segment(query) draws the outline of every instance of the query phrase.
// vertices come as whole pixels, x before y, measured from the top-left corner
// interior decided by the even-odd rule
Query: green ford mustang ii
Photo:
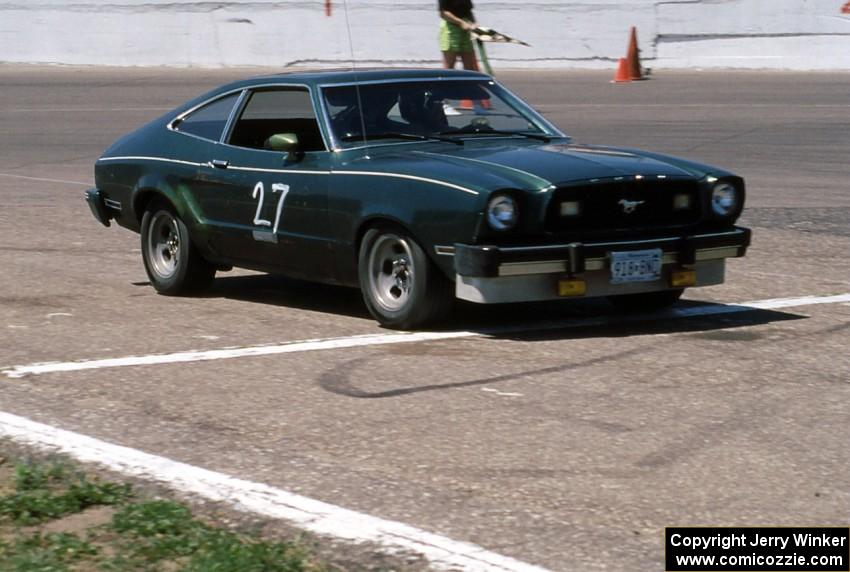
[[[454,298],[485,304],[602,296],[625,308],[657,308],[675,303],[685,288],[723,283],[726,258],[743,256],[750,242],[750,230],[734,226],[744,204],[744,180],[729,172],[690,161],[637,150],[578,145],[491,77],[473,72],[441,70],[358,71],[293,73],[255,78],[226,85],[185,104],[114,143],[95,165],[96,186],[85,194],[94,216],[107,227],[111,220],[141,234],[143,262],[153,287],[163,294],[184,294],[209,286],[216,272],[235,266],[361,288],[367,308],[383,326],[414,329],[445,315]]]

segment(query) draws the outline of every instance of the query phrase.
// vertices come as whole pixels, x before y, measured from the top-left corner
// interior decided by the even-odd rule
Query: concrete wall
[[[611,68],[626,52],[629,27],[637,25],[643,65],[656,68],[707,68],[712,67],[850,70],[850,14],[841,13],[846,0],[591,0],[564,2],[549,0],[513,1],[475,0],[478,22],[525,40],[534,46],[494,45],[489,49],[495,68],[538,67]],[[273,0],[214,1],[192,0],[67,0],[0,0],[0,61],[104,65],[243,66],[348,65],[352,60],[343,1],[334,0],[332,17],[325,16],[325,1]],[[438,63],[436,0],[347,0],[355,60],[365,64],[430,65]]]

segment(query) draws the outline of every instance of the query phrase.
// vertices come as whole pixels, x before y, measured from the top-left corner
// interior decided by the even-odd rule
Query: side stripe
[[[349,171],[337,170],[317,171],[286,169],[270,169],[234,166],[229,166],[227,169],[244,172],[253,172],[318,175],[341,175],[386,177],[425,182],[450,188],[472,195],[480,195],[478,191],[448,182],[429,178],[397,173],[362,171]],[[99,159],[98,162],[138,160],[143,161],[152,161],[178,164],[198,167],[210,165],[207,163],[200,163],[157,157],[133,156],[123,156],[119,157],[108,157]]]
[[[319,175],[329,175],[333,172],[326,170],[320,171],[285,169],[275,169],[255,168],[247,167],[229,166],[227,170],[232,170],[244,172],[280,173],[285,174],[296,174]]]
[[[443,181],[423,177],[394,173],[371,172],[361,171],[333,171],[334,175],[376,176],[381,177],[387,177],[404,179],[425,182],[443,186],[474,195],[480,195],[478,191]]]
[[[135,160],[150,161],[171,163],[199,167],[203,165],[203,163],[192,162],[180,160],[164,158],[141,156],[120,156],[118,157],[107,157],[98,159],[98,162],[121,161]]]

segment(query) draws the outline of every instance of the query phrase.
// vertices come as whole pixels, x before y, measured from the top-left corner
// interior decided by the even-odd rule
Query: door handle
[[[225,160],[221,160],[215,159],[211,161],[210,160],[210,165],[215,168],[220,169],[227,169],[229,165],[229,162]]]

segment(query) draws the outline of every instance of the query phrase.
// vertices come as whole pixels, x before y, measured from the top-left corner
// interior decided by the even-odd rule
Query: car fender
[[[187,188],[179,185],[175,187],[168,182],[165,177],[157,173],[148,173],[141,177],[132,192],[132,204],[136,220],[140,223],[146,207],[151,201],[160,198],[170,203],[186,226],[194,243],[200,246],[206,243],[208,231],[208,226],[200,214],[201,212]]]
[[[381,223],[395,225],[405,230],[417,241],[427,254],[448,276],[453,277],[452,260],[437,255],[436,246],[451,246],[455,242],[471,240],[476,230],[482,198],[479,192],[462,192],[452,185],[389,175],[335,174],[329,200],[330,225],[336,230],[335,240],[338,245],[337,265],[343,282],[356,285],[357,277],[356,267],[360,241],[368,228]]]

